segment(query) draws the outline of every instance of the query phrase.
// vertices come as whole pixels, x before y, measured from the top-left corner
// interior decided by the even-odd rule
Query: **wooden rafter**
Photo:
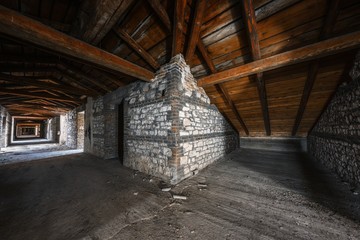
[[[165,26],[169,32],[170,32],[172,28],[171,26],[171,22],[169,17],[166,11],[162,5],[161,4],[159,0],[147,0],[152,8],[155,12],[157,16],[161,19],[161,21]]]
[[[108,32],[112,31],[111,30],[119,20],[121,16],[125,14],[135,1],[133,0],[103,0],[101,1],[84,1],[81,7],[80,18],[83,18],[86,23],[81,25],[77,28],[74,28],[73,34],[75,35],[84,41],[92,44],[93,45],[98,45]],[[82,14],[82,13],[90,12],[92,13],[89,18],[88,14]]]
[[[156,70],[156,69],[160,68],[160,66],[158,62],[139,44],[125,31],[119,27],[113,29],[116,34],[124,41],[135,51],[154,69]]]
[[[62,85],[54,84],[47,83],[42,81],[38,81],[38,80],[25,77],[14,76],[0,73],[0,80],[4,80],[8,82],[16,83],[21,85],[30,86],[34,86],[42,88],[48,88],[46,89],[61,91],[65,93],[69,93],[79,95],[91,95],[90,93],[86,91],[82,92],[72,87],[67,87]]]
[[[47,50],[68,56],[88,64],[91,64],[111,70],[124,73],[139,79],[147,81],[151,81],[154,77],[154,73],[130,62],[79,40],[57,31],[39,22],[24,16],[10,9],[0,6],[0,32],[10,36],[33,44]]]
[[[37,93],[28,92],[17,90],[0,89],[0,93],[26,97],[36,98],[54,100],[58,101],[67,102],[79,103],[82,101],[71,98],[62,96],[57,97],[49,94]]]
[[[322,41],[289,51],[265,58],[227,70],[204,77],[198,80],[198,86],[208,86],[238,79],[247,76],[258,73],[267,71],[294,64],[312,60],[331,55],[359,47],[360,45],[360,30],[352,33]]]
[[[175,0],[174,20],[173,21],[173,33],[172,38],[173,36],[172,45],[172,53],[171,55],[172,57],[180,53],[182,53],[183,43],[183,34],[185,22],[184,16],[185,14],[186,0]]]
[[[200,36],[200,32],[202,23],[207,1],[205,0],[200,0],[196,1],[194,17],[192,20],[190,32],[187,49],[186,51],[185,58],[188,62],[192,59],[195,52],[195,49],[199,40]]]
[[[312,89],[315,82],[320,64],[318,60],[314,60],[310,65],[307,77],[302,96],[296,117],[294,125],[292,131],[292,135],[295,136],[297,132],[301,122],[304,113],[309,99],[311,94]],[[322,28],[319,36],[319,40],[323,40],[329,37],[335,24],[337,16],[338,16],[340,0],[331,0],[328,9],[328,14],[327,14]]]
[[[97,86],[107,92],[111,92],[112,90],[112,89],[108,87],[100,81],[87,76],[87,75],[80,70],[68,64],[63,63],[58,65],[59,70],[63,71],[61,72],[66,72],[76,78],[76,76],[78,76],[86,81],[91,83],[96,86]]]
[[[247,136],[249,133],[248,129],[239,112],[235,104],[232,100],[226,88],[221,84],[216,84],[215,86],[217,90],[224,100],[232,110],[243,129]],[[216,73],[216,69],[211,58],[210,57],[206,49],[201,40],[200,38],[197,44],[198,48],[202,56],[209,68],[212,73]]]
[[[252,59],[255,61],[261,59],[261,54],[258,35],[257,30],[257,25],[254,8],[253,1],[251,0],[244,0],[240,2],[242,2],[243,12],[243,18],[251,50]],[[262,73],[256,73],[255,77],[259,98],[260,100],[266,133],[269,137],[271,134],[270,119],[269,115],[268,104],[267,99],[266,88]]]

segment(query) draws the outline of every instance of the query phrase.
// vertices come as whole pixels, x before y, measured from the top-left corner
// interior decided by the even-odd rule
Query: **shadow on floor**
[[[332,211],[354,220],[360,221],[360,196],[352,193],[351,188],[346,182],[341,181],[337,175],[331,172],[312,159],[304,152],[283,152],[259,150],[242,149],[234,153],[237,155],[233,160],[242,167],[249,169],[254,172],[260,173],[272,181],[290,190],[302,195],[312,201]]]

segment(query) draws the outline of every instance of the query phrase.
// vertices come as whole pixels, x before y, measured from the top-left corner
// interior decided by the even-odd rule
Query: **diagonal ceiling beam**
[[[0,89],[0,93],[4,94],[8,94],[18,96],[29,97],[34,98],[45,99],[54,100],[62,102],[68,102],[79,103],[82,101],[80,100],[76,100],[72,98],[66,97],[59,97],[53,96],[49,94],[37,93],[28,92],[17,90]]]
[[[257,30],[257,26],[254,8],[253,1],[251,0],[242,0],[243,16],[243,20],[245,23],[245,27],[249,41],[251,49],[251,53],[253,61],[261,59],[261,53],[259,44],[259,40]],[[256,73],[255,77],[257,88],[258,93],[261,105],[266,135],[270,136],[271,134],[270,120],[267,99],[266,88],[262,73]]]
[[[200,0],[196,1],[194,17],[192,20],[188,45],[185,56],[186,61],[190,61],[192,59],[195,52],[195,49],[200,37],[200,32],[204,14],[206,6],[206,0]]]
[[[310,65],[307,77],[299,107],[292,131],[292,135],[295,136],[297,132],[299,127],[309,99],[315,82],[320,64],[318,60],[314,60]],[[328,8],[328,12],[325,18],[325,20],[319,35],[319,40],[323,40],[329,37],[335,24],[338,15],[339,9],[340,0],[331,0]]]
[[[24,16],[13,10],[0,6],[0,32],[2,33],[33,44],[41,48],[45,48],[50,51],[62,54],[66,56],[72,57],[84,63],[91,64],[118,72],[124,73],[139,79],[147,81],[151,81],[154,77],[154,73],[146,69],[132,63],[117,56],[67,35],[49,27],[39,22]]]
[[[239,112],[236,106],[232,100],[226,89],[223,85],[224,84],[216,84],[215,86],[217,90],[220,94],[224,100],[232,110],[243,129],[247,136],[249,133],[248,129]],[[199,51],[209,68],[212,73],[216,73],[216,69],[213,62],[201,40],[200,38],[197,44],[198,48]]]
[[[161,4],[159,0],[147,0],[151,7],[155,12],[157,16],[161,19],[162,22],[165,26],[170,33],[172,28],[171,26],[171,22],[169,17],[166,11],[162,5]]]
[[[135,51],[154,69],[156,70],[156,69],[160,68],[160,66],[158,62],[139,44],[125,31],[119,27],[113,29],[116,34],[124,41]]]
[[[98,45],[108,32],[112,31],[111,30],[119,20],[128,10],[136,0],[95,0],[93,1],[83,1],[83,4],[79,13],[77,26],[73,30],[73,35],[93,45]]]
[[[85,91],[81,92],[80,90],[75,89],[72,87],[67,87],[60,85],[47,83],[45,82],[39,81],[35,79],[24,77],[14,76],[0,73],[0,80],[3,80],[21,85],[30,86],[34,86],[51,90],[55,90],[78,95],[91,95],[89,92]]]
[[[80,70],[70,65],[63,63],[62,63],[58,65],[58,69],[62,72],[66,72],[69,73],[69,72],[74,75],[76,75],[88,82],[92,83],[94,85],[99,87],[107,92],[111,92],[112,90],[104,84],[99,81],[87,76],[87,75]]]
[[[247,76],[258,73],[267,71],[294,64],[312,60],[350,50],[360,46],[360,30],[352,33],[311,44],[294,50],[292,50],[246,64],[227,70],[210,75],[199,79],[197,84],[200,86],[208,86],[238,79]]]
[[[175,8],[174,12],[173,29],[172,27],[173,32],[172,49],[172,53],[171,55],[172,57],[180,53],[182,53],[183,49],[183,37],[184,37],[183,33],[185,25],[185,20],[184,18],[185,16],[186,0],[175,0]]]

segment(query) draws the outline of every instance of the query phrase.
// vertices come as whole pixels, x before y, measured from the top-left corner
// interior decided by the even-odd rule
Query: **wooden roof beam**
[[[125,31],[119,27],[113,29],[114,31],[117,35],[119,37],[125,42],[136,52],[154,69],[156,70],[156,69],[160,68],[160,66],[158,62],[139,44]]]
[[[73,30],[73,34],[84,41],[89,43],[93,45],[98,45],[108,32],[112,31],[111,30],[119,20],[128,10],[136,1],[132,0],[100,0],[96,1],[83,1],[83,5],[81,6],[78,18],[80,19],[79,23]]]
[[[311,94],[312,89],[315,82],[320,64],[318,60],[314,60],[310,65],[307,77],[299,107],[292,131],[292,135],[295,136],[297,132],[301,122],[304,113],[309,99]],[[331,0],[329,5],[327,14],[319,36],[319,40],[323,40],[329,37],[335,24],[337,16],[338,16],[340,0]]]
[[[321,58],[327,56],[353,49],[360,46],[360,30],[352,33],[322,41],[289,51],[265,58],[224,71],[200,78],[198,81],[198,86],[208,86],[220,83],[231,81],[254,74],[271,70],[290,65]]]
[[[85,73],[78,69],[68,64],[63,63],[58,65],[59,70],[61,70],[61,72],[70,72],[74,75],[77,75],[81,78],[106,91],[106,92],[110,92],[113,90],[104,84],[97,80],[92,79],[92,78],[87,76]]]
[[[194,17],[192,20],[188,44],[185,56],[186,61],[190,61],[193,57],[197,43],[199,42],[201,26],[202,25],[203,17],[205,10],[207,1],[205,0],[199,0],[197,1],[196,1]]]
[[[161,4],[159,0],[147,0],[150,5],[156,14],[160,19],[170,33],[172,29],[171,25],[171,22],[169,17],[166,11],[162,5]]]
[[[185,22],[184,15],[185,17],[186,0],[175,0],[175,6],[173,24],[173,29],[172,27],[173,32],[172,37],[173,37],[172,44],[172,50],[171,55],[172,57],[178,54],[183,52],[183,39],[184,35],[183,34]]]
[[[255,61],[261,59],[261,53],[259,44],[259,40],[257,30],[257,24],[256,19],[253,2],[252,0],[244,0],[240,2],[242,2],[243,14],[243,19],[245,23],[245,27],[246,31],[248,37],[251,50],[252,59]],[[255,77],[257,88],[258,93],[261,105],[266,135],[269,136],[271,135],[270,119],[269,115],[268,104],[267,99],[266,88],[262,73],[256,73]]]
[[[226,90],[222,84],[220,84],[216,85],[216,87],[219,92],[221,92],[225,99],[228,104],[236,116],[237,119],[240,123],[242,127],[246,134],[247,135],[249,135],[249,133],[248,129],[245,124],[245,123],[239,113],[234,103],[231,99],[231,98]]]
[[[15,76],[0,73],[0,80],[5,80],[5,81],[14,83],[27,86],[34,86],[47,89],[61,91],[67,93],[71,93],[77,95],[91,95],[89,92],[85,91],[82,93],[78,90],[71,87],[66,87],[61,85],[53,84],[48,83],[39,81],[31,78]]]
[[[249,132],[247,127],[235,105],[232,100],[225,87],[221,84],[216,84],[215,86],[217,90],[224,100],[232,110],[243,129],[247,136],[248,134],[249,136]],[[208,53],[207,50],[201,40],[200,38],[197,44],[197,45],[201,55],[205,61],[209,68],[212,73],[216,73],[216,69],[213,62]],[[228,118],[227,117],[227,121],[231,123]],[[239,130],[234,127],[238,132]],[[225,116],[225,113],[222,114]]]
[[[79,103],[82,101],[80,100],[76,100],[72,98],[66,97],[59,97],[53,96],[49,94],[37,93],[28,92],[17,90],[0,89],[0,93],[5,94],[13,95],[18,96],[28,97],[33,98],[45,99],[54,100],[62,102],[66,102]]]
[[[41,48],[44,48],[50,51],[62,54],[69,57],[76,59],[84,63],[91,64],[111,70],[124,73],[139,79],[146,81],[151,81],[154,77],[154,73],[119,57],[103,50],[60,32],[45,25],[39,22],[22,15],[17,12],[4,7],[0,5],[0,32],[10,36],[33,44]]]

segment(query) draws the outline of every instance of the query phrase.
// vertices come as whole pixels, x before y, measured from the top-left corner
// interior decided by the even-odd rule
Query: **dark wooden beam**
[[[183,52],[183,37],[184,37],[183,33],[185,25],[185,20],[184,18],[185,14],[186,0],[175,0],[175,8],[174,13],[173,28],[172,53],[171,55],[172,57],[178,54]]]
[[[253,61],[261,59],[261,54],[258,35],[257,30],[257,24],[256,19],[253,2],[252,0],[242,0],[243,14],[243,18],[245,25],[246,32],[248,37],[251,51]],[[268,136],[272,135],[271,134],[270,119],[269,115],[267,97],[266,88],[262,73],[258,73],[255,75],[255,79],[260,102],[261,104],[262,112],[266,134]]]
[[[19,73],[31,73],[38,72],[36,73],[51,72],[55,72],[59,71],[55,67],[35,67],[23,66],[5,65],[0,65],[0,72]]]
[[[5,7],[0,6],[0,32],[7,35],[17,38],[53,52],[59,53],[73,58],[88,64],[91,64],[111,70],[124,73],[139,79],[147,81],[151,81],[154,77],[154,73],[150,71],[103,50],[81,41],[51,28],[37,21],[33,20]]]
[[[213,74],[217,72],[217,71],[213,62],[211,58],[208,53],[208,52],[201,39],[200,38],[197,44],[198,49],[201,55],[205,61],[210,70]]]
[[[77,95],[91,95],[89,92],[85,91],[84,92],[80,92],[80,90],[75,89],[71,87],[66,87],[61,85],[53,84],[48,83],[25,77],[14,76],[0,73],[0,80],[3,80],[21,85],[30,86],[35,86],[44,89],[61,91],[65,93],[69,93]]]
[[[136,1],[132,0],[99,0],[95,1],[83,1],[78,17],[80,21],[76,25],[73,30],[73,34],[84,41],[92,44],[93,45],[98,45],[108,32],[112,31],[111,30],[119,20],[128,10]]]
[[[245,124],[245,123],[241,117],[234,103],[231,99],[229,95],[223,85],[221,84],[216,85],[218,91],[222,93],[226,100],[229,105],[229,106],[235,114],[237,119],[240,123],[242,127],[246,134],[247,135],[249,135],[249,132]]]
[[[37,93],[28,92],[18,90],[14,90],[0,89],[0,93],[5,94],[13,95],[17,96],[21,96],[34,98],[45,99],[54,100],[62,102],[68,102],[79,103],[82,101],[71,98],[67,97],[59,97],[53,96],[49,94]]]
[[[303,114],[304,112],[314,84],[317,74],[319,66],[319,63],[320,62],[316,61],[312,64],[310,64],[307,79],[304,87],[302,96],[298,110],[294,126],[292,130],[292,135],[295,136],[302,119]]]
[[[313,86],[316,79],[319,67],[319,62],[320,61],[316,60],[310,65],[309,69],[306,82],[304,88],[302,96],[295,121],[292,131],[292,135],[295,136],[297,132],[301,122],[304,113],[310,96],[312,91]],[[339,9],[340,0],[331,0],[328,7],[328,11],[319,36],[319,40],[323,40],[329,37],[335,24],[338,15]]]
[[[59,64],[58,67],[60,71],[69,73],[74,76],[78,76],[86,81],[91,83],[96,86],[106,91],[106,92],[110,92],[113,90],[98,80],[96,80],[90,77],[79,69],[76,68],[68,64],[62,63],[63,64]]]
[[[194,16],[192,20],[189,38],[188,44],[185,56],[186,61],[190,61],[192,59],[195,52],[195,49],[199,40],[200,36],[200,32],[203,19],[204,12],[205,12],[207,0],[197,0],[195,4],[195,11]]]
[[[161,4],[159,0],[147,0],[150,5],[151,6],[153,10],[160,19],[170,33],[172,28],[171,26],[171,22],[169,17],[166,11],[162,5]]]
[[[342,52],[356,48],[360,46],[360,30],[355,32],[351,33],[319,42],[272,56],[265,58],[224,71],[213,74],[202,78],[198,80],[198,86],[208,86],[238,79],[247,76],[258,73],[267,71],[294,64],[312,60]]]
[[[34,64],[40,63],[41,64],[56,64],[59,62],[59,58],[51,57],[34,56],[20,55],[13,55],[3,54],[1,55],[0,56],[0,63],[9,62],[21,63]]]
[[[160,68],[160,66],[158,62],[141,46],[125,31],[119,27],[113,29],[116,34],[124,41],[135,51],[154,69],[156,70],[156,69]]]
[[[249,136],[249,132],[247,127],[240,114],[227,91],[225,87],[221,84],[216,84],[215,86],[217,90],[224,100],[225,102],[230,108],[235,115],[237,119],[242,127],[247,136],[248,134]],[[212,73],[216,73],[216,70],[212,60],[208,54],[207,50],[206,49],[201,40],[200,38],[197,44],[200,53],[207,64],[209,68]],[[223,115],[225,116],[224,112]]]

